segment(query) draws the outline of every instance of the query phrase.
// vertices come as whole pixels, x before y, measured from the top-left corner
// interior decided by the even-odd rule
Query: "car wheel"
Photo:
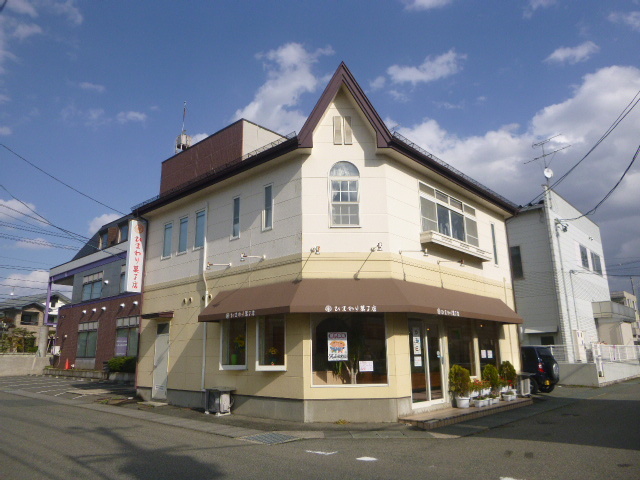
[[[535,379],[531,378],[530,381],[530,393],[534,395],[538,393],[539,389],[539,387],[537,382]]]
[[[540,392],[546,393],[550,393],[554,390],[555,386],[556,385],[550,385],[548,386],[542,386],[539,388]]]
[[[553,380],[557,381],[559,378],[559,366],[557,363],[553,363],[552,367],[551,368],[551,372],[550,372],[553,379]]]

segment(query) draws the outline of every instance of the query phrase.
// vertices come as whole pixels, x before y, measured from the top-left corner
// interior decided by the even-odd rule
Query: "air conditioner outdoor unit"
[[[213,413],[218,416],[225,415],[229,415],[231,412],[231,407],[233,403],[230,392],[235,388],[221,387],[211,389],[207,389],[205,396],[205,413]]]

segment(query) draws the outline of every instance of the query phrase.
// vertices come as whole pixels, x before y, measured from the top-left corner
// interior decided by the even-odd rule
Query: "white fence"
[[[640,345],[610,345],[593,343],[589,346],[585,346],[586,356],[581,363],[598,363],[602,362],[623,363],[640,363]],[[570,355],[570,347],[563,345],[543,345],[550,349],[555,359],[559,362],[569,362],[574,363],[570,360],[575,356]]]

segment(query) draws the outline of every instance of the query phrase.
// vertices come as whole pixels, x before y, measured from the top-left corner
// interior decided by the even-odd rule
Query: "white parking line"
[[[65,393],[68,389],[69,388],[59,389],[61,388],[58,388],[54,389],[35,392],[39,394],[43,393],[56,391],[63,390]]]

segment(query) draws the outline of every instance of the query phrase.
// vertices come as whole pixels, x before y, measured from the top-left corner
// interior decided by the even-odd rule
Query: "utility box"
[[[531,380],[530,378],[531,374],[524,373],[520,373],[518,376],[518,380],[517,391],[520,396],[527,397],[531,395],[530,390],[530,384]]]
[[[211,389],[207,389],[205,395],[205,413],[213,413],[218,416],[230,414],[233,401],[231,397],[231,391],[236,390],[231,387],[216,387]]]

